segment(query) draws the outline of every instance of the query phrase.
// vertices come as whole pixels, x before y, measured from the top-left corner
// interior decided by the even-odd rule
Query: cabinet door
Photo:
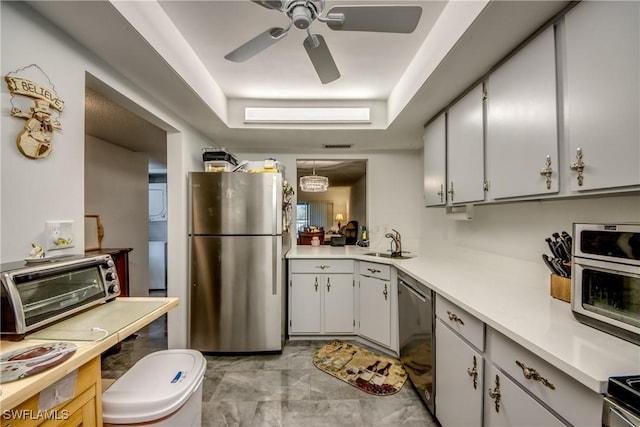
[[[482,426],[483,370],[483,357],[438,319],[435,326],[436,340],[436,373],[437,377],[436,386],[436,416],[442,427]],[[464,401],[464,410],[461,410],[460,403]]]
[[[444,113],[437,118],[426,128],[424,136],[424,194],[426,206],[435,206],[444,205],[446,201],[446,138],[445,115]]]
[[[484,158],[483,85],[480,84],[450,108],[447,115],[447,167],[448,201],[453,204],[480,201],[484,200]]]
[[[323,276],[324,308],[324,333],[353,333],[354,329],[354,294],[353,275],[349,274],[334,274]]]
[[[377,279],[364,276],[360,276],[359,298],[360,334],[361,335],[386,346],[391,346],[391,287],[390,281]]]
[[[543,427],[564,426],[564,424],[539,403],[527,394],[491,364],[486,368],[484,408],[484,426],[538,426]]]
[[[558,189],[558,157],[555,50],[554,33],[552,27],[543,32],[491,74],[488,81],[487,118],[487,172],[489,179],[489,190],[493,198],[503,198],[556,193]],[[547,156],[553,173],[548,181],[540,172],[547,167]]]
[[[582,183],[578,178],[578,172],[572,171],[571,190],[575,191],[636,185],[640,184],[640,85],[640,2],[582,2],[565,15],[566,36],[567,100],[567,136],[570,149],[568,162],[575,162],[578,149],[582,152],[584,166]]]
[[[291,333],[321,333],[321,305],[322,279],[320,275],[306,274],[292,274],[290,284],[290,327],[289,329]]]

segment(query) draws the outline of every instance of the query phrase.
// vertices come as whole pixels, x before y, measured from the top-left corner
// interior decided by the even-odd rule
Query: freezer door
[[[194,172],[190,175],[189,195],[190,199],[189,234],[196,235],[276,235],[281,234],[282,226],[282,178],[280,174],[273,173],[209,172]]]
[[[282,264],[281,260],[282,242],[280,236],[196,236],[190,238],[190,280],[189,347],[205,352],[269,352],[282,350]]]

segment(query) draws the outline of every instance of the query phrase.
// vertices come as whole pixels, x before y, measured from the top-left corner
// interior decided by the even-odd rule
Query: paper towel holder
[[[466,205],[454,206],[448,206],[444,209],[446,209],[446,217],[453,220],[471,220],[473,217],[474,204],[464,204]]]

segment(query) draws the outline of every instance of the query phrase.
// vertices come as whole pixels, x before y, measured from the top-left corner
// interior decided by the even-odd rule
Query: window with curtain
[[[333,222],[333,202],[306,202],[304,203],[298,203],[297,206],[296,229],[299,231],[311,225],[324,228],[326,231],[330,228]]]

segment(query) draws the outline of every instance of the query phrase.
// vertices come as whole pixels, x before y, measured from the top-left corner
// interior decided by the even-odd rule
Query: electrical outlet
[[[73,229],[74,221],[72,220],[66,220],[64,221],[46,221],[45,226],[45,238],[46,244],[44,246],[48,250],[53,250],[67,248],[75,246]]]

